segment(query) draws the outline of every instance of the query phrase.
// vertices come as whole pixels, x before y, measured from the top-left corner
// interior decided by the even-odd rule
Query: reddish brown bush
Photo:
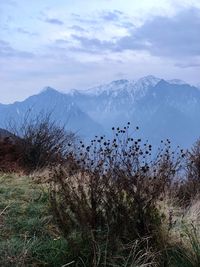
[[[19,148],[20,152],[20,156],[18,155],[17,159],[26,171],[29,172],[49,166],[51,164],[56,164],[64,162],[69,149],[68,143],[74,144],[76,140],[76,136],[71,132],[67,132],[64,126],[61,126],[52,119],[51,114],[41,113],[30,119],[30,114],[28,113],[23,122],[18,126],[14,123],[10,128],[13,135],[20,137],[16,143],[15,146]]]
[[[3,139],[1,139],[0,144],[0,171],[7,172],[15,172],[23,169],[22,163],[21,158],[22,160],[22,151],[21,146],[19,142],[14,142],[11,137],[6,137]]]

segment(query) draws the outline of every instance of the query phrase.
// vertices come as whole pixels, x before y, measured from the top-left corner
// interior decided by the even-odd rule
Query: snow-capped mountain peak
[[[57,93],[59,92],[55,89],[49,86],[46,86],[46,88],[45,86],[41,92],[42,93]]]
[[[132,82],[128,80],[122,79],[121,80],[117,80],[113,81],[110,83],[105,84],[88,89],[89,90],[82,91],[84,94],[89,95],[98,96],[102,94],[108,95],[113,94],[117,95],[121,90],[126,90]]]
[[[146,85],[150,86],[148,85],[155,86],[161,79],[162,78],[158,78],[152,75],[148,75],[148,76],[143,77],[137,80],[138,85],[139,84]]]
[[[148,75],[148,76],[143,77],[135,81],[133,80],[129,80],[125,79],[115,80],[109,83],[106,83],[98,86],[92,87],[86,90],[79,90],[73,89],[68,93],[72,96],[82,94],[86,96],[90,96],[97,97],[101,95],[107,96],[111,96],[115,98],[124,93],[129,95],[132,99],[138,99],[146,95],[147,92],[149,88],[155,87],[162,79],[156,77],[152,75]],[[182,85],[187,84],[187,83],[181,80],[177,79],[172,79],[174,80],[165,81],[171,84]]]
[[[129,89],[132,95],[132,97],[137,98],[137,99],[144,96],[148,90],[150,88],[155,86],[159,83],[161,79],[159,78],[157,78],[151,75],[138,79],[135,83],[133,83]]]

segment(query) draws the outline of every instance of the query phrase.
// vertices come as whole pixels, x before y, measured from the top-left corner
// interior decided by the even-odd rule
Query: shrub
[[[142,144],[140,139],[135,140],[129,137],[128,131],[129,123],[126,128],[114,130],[114,139],[108,140],[103,136],[97,137],[87,146],[81,141],[78,149],[79,153],[70,153],[69,157],[75,167],[76,171],[72,170],[69,165],[67,168],[59,167],[52,169],[51,179],[50,198],[51,204],[55,219],[63,232],[65,236],[75,249],[77,258],[81,250],[81,244],[87,244],[90,253],[86,255],[90,260],[89,267],[96,257],[97,251],[96,243],[106,244],[109,257],[114,253],[119,250],[119,243],[125,244],[142,237],[147,237],[151,236],[150,242],[154,247],[158,243],[161,218],[156,204],[163,196],[172,184],[180,165],[182,154],[178,154],[177,160],[172,160],[169,141],[164,146],[157,155],[152,155],[152,147],[149,143]],[[77,236],[79,241],[76,244]],[[127,258],[130,251],[127,251]]]
[[[183,204],[187,206],[190,205],[191,201],[196,198],[199,194],[200,196],[200,140],[198,140],[194,145],[191,150],[187,152],[186,156],[185,169],[185,179],[183,179],[181,183],[179,188],[178,195],[179,199],[181,199]]]
[[[9,137],[5,137],[0,140],[0,171],[5,172],[16,172],[22,170],[22,167],[20,162],[21,148],[13,139]]]
[[[63,162],[68,150],[68,143],[75,143],[76,137],[72,132],[66,132],[65,127],[60,125],[53,120],[50,113],[41,113],[33,118],[29,114],[25,117],[23,122],[18,126],[15,125],[11,127],[12,131],[15,135],[20,136],[17,144],[20,148],[21,154],[19,157],[23,166],[29,171],[31,171],[42,168],[46,167],[50,164]]]

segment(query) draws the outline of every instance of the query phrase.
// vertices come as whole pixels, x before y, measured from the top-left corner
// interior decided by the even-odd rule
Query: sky
[[[0,0],[0,103],[9,103],[22,100],[29,96],[40,92],[44,87],[49,86],[64,92],[74,89],[84,90],[96,85],[123,78],[134,80],[147,75],[153,75],[160,78],[169,79],[177,78],[193,84],[200,84],[200,0],[55,0]]]

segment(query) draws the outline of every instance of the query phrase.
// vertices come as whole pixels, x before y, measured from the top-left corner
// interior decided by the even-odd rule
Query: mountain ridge
[[[177,79],[168,81],[149,75],[136,81],[123,79],[113,81],[109,83],[91,88],[87,90],[74,90],[67,93],[60,92],[50,86],[46,87],[38,94],[29,97],[23,101],[10,104],[0,104],[0,127],[3,127],[3,122],[8,121],[10,116],[15,120],[23,119],[28,109],[35,114],[42,111],[47,112],[53,111],[53,118],[60,123],[66,124],[68,129],[77,132],[82,136],[89,139],[97,134],[108,133],[112,126],[124,126],[129,120],[134,126],[138,125],[141,126],[141,135],[145,138],[152,139],[154,143],[164,138],[173,138],[175,144],[186,146],[191,145],[200,134],[200,126],[198,126],[198,119],[200,116],[200,90],[195,87]]]

